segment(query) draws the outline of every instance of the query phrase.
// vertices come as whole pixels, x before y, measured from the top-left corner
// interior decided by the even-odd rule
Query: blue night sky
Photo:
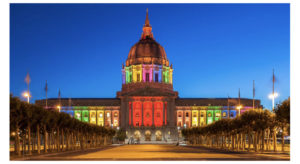
[[[256,98],[262,100],[262,105],[270,109],[272,102],[268,99],[268,95],[272,90],[272,71],[274,67],[277,80],[275,87],[280,96],[276,101],[282,101],[290,96],[290,9],[289,4],[11,4],[10,9],[10,92],[19,97],[27,88],[24,79],[28,71],[31,77],[30,90],[33,96],[31,101],[45,98],[44,86],[47,79],[49,88],[48,97],[56,98],[60,87],[62,97],[115,97],[117,91],[121,90],[121,66],[126,60],[130,49],[140,38],[147,8],[149,8],[149,17],[155,39],[165,48],[169,61],[173,64],[174,70],[173,79],[174,89],[178,91],[180,97],[197,97],[202,98],[237,97],[239,87],[241,91],[241,97],[252,98],[252,84],[255,79],[256,93]]]

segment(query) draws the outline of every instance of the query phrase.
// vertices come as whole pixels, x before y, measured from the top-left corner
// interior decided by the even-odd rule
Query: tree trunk
[[[69,148],[70,138],[70,134],[68,130],[67,130],[65,134],[66,136],[66,149],[67,151],[71,148]]]
[[[257,132],[254,132],[254,151],[257,152]]]
[[[282,152],[286,151],[284,149],[285,144],[284,139],[284,125],[282,125],[282,136],[281,134],[282,140]]]
[[[22,146],[23,156],[25,154],[26,150],[26,133],[22,135],[24,136],[21,138],[23,138],[22,141]]]
[[[44,125],[44,152],[47,153],[47,147],[48,141],[47,143],[48,139],[48,134],[46,129],[46,125]]]
[[[262,147],[261,151],[264,152],[265,142],[265,130],[262,130]]]
[[[57,136],[56,137],[56,141],[57,149],[56,147],[58,153],[60,150],[60,136],[59,132],[60,134],[59,128],[57,128],[56,134]]]
[[[61,129],[61,151],[64,151],[65,141],[64,131],[65,130]]]
[[[31,146],[31,129],[29,123],[27,128],[28,130],[28,154],[31,155],[32,155]]]
[[[273,133],[273,151],[276,152],[277,150],[277,139],[276,132],[276,128],[274,128]]]
[[[19,131],[19,127],[17,123],[16,127],[15,142],[16,147],[15,145],[15,153],[19,156],[21,156],[20,147]]]
[[[250,152],[251,146],[251,135],[249,131],[248,133],[248,152]]]
[[[41,149],[40,144],[40,126],[41,125],[37,124],[37,133],[36,131],[37,135],[37,153],[40,154],[40,147]]]
[[[231,138],[231,145],[232,145],[231,149],[234,150],[234,135],[232,133]]]

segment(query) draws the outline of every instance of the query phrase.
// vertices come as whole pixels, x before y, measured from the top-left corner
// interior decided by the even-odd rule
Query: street
[[[186,146],[164,145],[125,145],[121,146],[110,146],[105,148],[75,152],[69,152],[54,154],[35,156],[25,159],[26,160],[290,160],[290,155],[282,153],[250,153],[242,152],[240,153],[214,149],[197,146],[198,147]]]

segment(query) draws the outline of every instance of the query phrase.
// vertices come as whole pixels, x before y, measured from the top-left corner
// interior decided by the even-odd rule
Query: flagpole
[[[46,109],[48,109],[47,98],[47,93],[48,89],[47,80],[46,81],[45,91],[46,93]]]
[[[59,111],[60,113],[61,105],[61,92],[59,87],[58,99],[59,97]]]
[[[30,102],[30,95],[29,88],[29,84],[31,80],[29,75],[29,71],[26,76],[25,81],[27,84],[27,94],[26,94],[28,105]]]
[[[240,115],[240,107],[241,109],[240,100],[240,87],[239,89],[238,97],[239,101],[239,108],[238,106],[239,112],[239,117]]]
[[[228,112],[227,114],[228,116],[227,115],[228,119],[230,115],[229,104],[229,94],[228,96],[228,105],[227,103],[228,107]]]
[[[240,87],[239,89],[238,97],[239,99],[239,107],[240,105]]]
[[[273,76],[272,83],[273,81],[272,95],[273,95],[272,98],[272,110],[274,113],[274,101],[275,97],[274,92],[274,86],[275,80],[274,71],[274,67],[273,69]]]
[[[255,81],[253,79],[253,111],[255,107]]]

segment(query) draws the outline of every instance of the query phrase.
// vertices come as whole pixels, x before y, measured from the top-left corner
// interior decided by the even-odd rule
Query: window
[[[103,116],[102,112],[101,114],[100,112],[99,117],[102,118]]]
[[[117,117],[118,115],[118,113],[116,111],[114,114],[114,117]]]
[[[146,116],[148,119],[150,116],[150,115],[147,111]]]
[[[208,117],[212,117],[212,114],[210,113],[208,113]]]
[[[181,122],[178,122],[178,126],[181,127]]]
[[[233,113],[230,113],[230,117],[234,117]]]
[[[193,114],[193,117],[197,117],[197,113],[195,111]]]
[[[186,117],[189,117],[189,113],[186,113]]]
[[[220,113],[216,113],[216,117],[220,117]]]
[[[223,117],[226,117],[227,113],[226,115],[226,112],[223,112]]]
[[[155,73],[155,82],[158,82],[158,73]]]
[[[136,113],[136,117],[139,117],[139,113]]]
[[[110,117],[110,113],[107,113],[107,117]]]
[[[137,82],[140,82],[140,74],[138,72],[137,77]]]
[[[139,126],[139,122],[136,122],[136,126]]]
[[[151,81],[149,79],[149,73],[146,73],[146,82],[147,82]]]
[[[204,113],[202,112],[201,111],[201,116],[199,117],[204,117]]]
[[[178,117],[182,117],[181,112],[180,114],[179,112]]]

